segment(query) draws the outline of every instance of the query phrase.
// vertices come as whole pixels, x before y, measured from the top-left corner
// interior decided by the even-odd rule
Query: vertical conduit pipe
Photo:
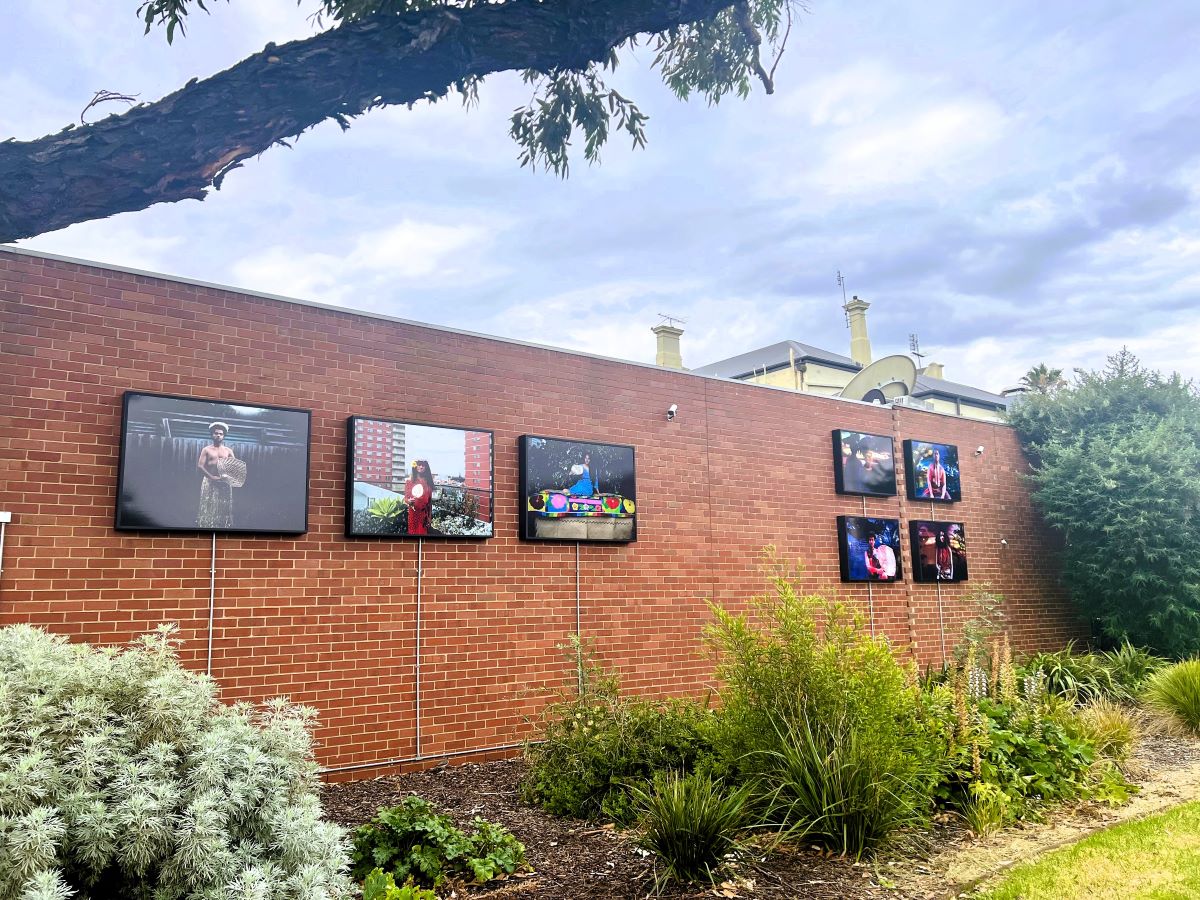
[[[944,612],[941,580],[939,575],[936,580],[938,607],[939,631],[941,656],[943,665],[947,662],[946,639],[946,635],[944,621]],[[934,505],[931,501],[930,506],[931,519],[935,516]],[[936,550],[935,550],[935,571],[937,567]],[[914,566],[918,565],[920,561],[914,560]]]
[[[206,674],[212,676],[214,630],[215,626],[215,586],[216,564],[216,532],[214,531],[211,536],[210,575],[210,585],[208,615],[207,653]]]
[[[867,586],[868,590],[868,600],[869,618],[870,633],[873,638],[876,632],[875,623],[875,616],[873,598],[873,585],[868,578]],[[862,512],[865,519],[867,514],[867,504],[866,497],[862,496]]]
[[[583,696],[584,688],[584,668],[581,626],[581,601],[580,578],[580,541],[575,541],[575,632],[578,645],[576,654],[577,660],[577,688],[579,696]]]
[[[416,611],[415,650],[415,736],[416,749],[415,758],[418,760],[422,759],[421,737],[421,640],[422,604],[423,546],[423,537],[418,542],[418,561],[417,578]]]

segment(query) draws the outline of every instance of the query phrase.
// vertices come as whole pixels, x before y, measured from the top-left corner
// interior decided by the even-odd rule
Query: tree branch
[[[0,244],[85,221],[184,199],[203,199],[208,189],[243,160],[333,117],[341,123],[372,108],[441,97],[459,80],[511,69],[580,69],[607,56],[613,48],[634,35],[660,32],[709,17],[734,4],[734,0],[514,0],[504,3],[369,18],[278,47],[272,45],[212,78],[194,82],[160,100],[81,128],[72,128],[33,141],[0,143]]]

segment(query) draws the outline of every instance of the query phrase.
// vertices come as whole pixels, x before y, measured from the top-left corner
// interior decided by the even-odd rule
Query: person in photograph
[[[933,452],[933,460],[926,470],[927,484],[923,496],[934,500],[947,500],[951,499],[948,491],[946,471],[941,462],[940,450],[935,448]]]
[[[868,541],[868,548],[865,555],[869,576],[881,581],[893,580],[896,575],[897,564],[895,554],[891,547],[879,535],[871,535]]]
[[[233,527],[233,484],[226,471],[227,465],[236,458],[233,452],[224,442],[229,429],[226,423],[218,421],[209,424],[210,444],[201,450],[197,465],[204,477],[201,483],[197,527],[208,529],[228,528]]]
[[[404,496],[408,506],[408,535],[426,535],[430,533],[432,518],[432,502],[434,491],[434,479],[427,460],[419,459],[412,461],[410,477],[406,480]]]
[[[954,557],[948,535],[945,530],[940,530],[936,535],[935,553],[936,579],[940,581],[954,581]]]
[[[566,489],[569,494],[577,496],[591,496],[596,493],[594,483],[591,476],[590,464],[591,460],[590,453],[585,451],[583,457],[582,463],[573,465],[570,470],[571,474],[577,476],[576,482]]]

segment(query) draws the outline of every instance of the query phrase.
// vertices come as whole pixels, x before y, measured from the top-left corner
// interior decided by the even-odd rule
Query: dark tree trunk
[[[679,24],[705,19],[734,4],[732,0],[514,0],[503,4],[371,18],[281,46],[273,46],[208,79],[197,81],[158,101],[81,128],[73,128],[29,142],[0,142],[0,243],[21,239],[84,221],[183,199],[201,199],[236,164],[329,118],[344,120],[378,106],[407,103],[442,95],[459,79],[513,69],[580,69],[607,56],[611,49],[635,34],[661,32]]]

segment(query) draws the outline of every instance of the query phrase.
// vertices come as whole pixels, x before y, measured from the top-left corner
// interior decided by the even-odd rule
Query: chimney
[[[668,324],[661,324],[651,328],[657,337],[657,347],[656,364],[661,367],[683,369],[680,345],[680,338],[683,332],[681,329]]]
[[[866,325],[866,312],[870,304],[854,295],[850,301],[846,302],[843,308],[847,316],[847,323],[851,333],[850,348],[850,354],[854,361],[864,367],[870,364],[872,360],[871,347]]]
[[[919,374],[926,375],[935,378],[944,379],[944,365],[936,362],[931,362],[919,370]]]

